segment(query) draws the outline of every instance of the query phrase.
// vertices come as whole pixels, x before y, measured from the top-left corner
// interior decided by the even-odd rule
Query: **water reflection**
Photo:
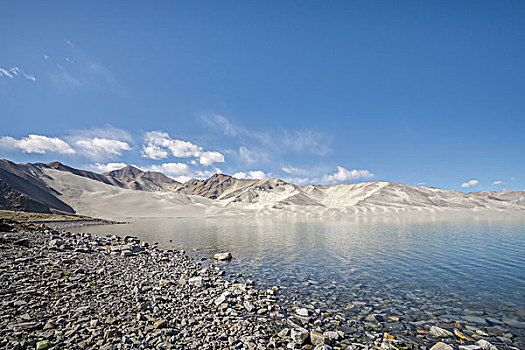
[[[226,268],[251,276],[268,285],[282,285],[305,297],[311,296],[313,288],[333,299],[344,299],[362,292],[363,288],[371,292],[397,293],[401,298],[411,298],[416,289],[431,299],[437,295],[458,300],[473,308],[489,308],[518,310],[525,305],[525,220],[513,218],[464,218],[446,219],[429,217],[418,219],[403,217],[395,218],[361,217],[351,220],[340,220],[329,218],[303,220],[295,219],[234,219],[230,218],[184,219],[163,219],[135,220],[132,224],[78,228],[76,230],[104,234],[135,235],[146,241],[158,241],[162,247],[196,251],[198,255],[208,257],[218,252],[230,251],[235,258]]]

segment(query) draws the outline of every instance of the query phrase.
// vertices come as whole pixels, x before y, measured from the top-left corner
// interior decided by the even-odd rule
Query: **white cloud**
[[[171,162],[173,163],[164,163],[160,165],[153,165],[147,168],[149,170],[159,172],[169,176],[179,176],[183,175],[188,176],[192,174],[192,171],[188,165],[183,163],[177,163]]]
[[[419,186],[427,185],[427,183],[425,182],[420,182],[416,184]]]
[[[89,167],[94,170],[103,173],[109,172],[115,170],[121,169],[127,166],[127,164],[125,163],[121,163],[115,162],[117,163],[109,163],[105,164],[99,163],[91,164]]]
[[[60,153],[61,154],[75,154],[75,151],[68,143],[61,139],[56,137],[49,137],[41,135],[28,135],[30,136],[20,139],[16,139],[8,136],[0,137],[0,148],[9,149],[18,149],[25,153],[33,153],[44,154],[48,152]]]
[[[501,180],[497,180],[493,182],[493,185],[499,185],[503,183]]]
[[[178,158],[199,157],[201,152],[202,148],[190,142],[176,139],[171,139],[168,133],[160,131],[152,131],[145,134],[145,140],[148,144],[144,147],[156,147],[156,152],[163,147],[169,150],[172,154],[174,156]]]
[[[78,148],[80,152],[90,158],[95,159],[102,159],[113,156],[118,156],[122,155],[121,151],[127,151],[132,150],[128,143],[123,141],[111,139],[95,137],[90,139],[85,139],[76,141],[75,144]]]
[[[141,153],[142,157],[155,160],[164,159],[168,157],[168,152],[158,146],[152,145],[143,145],[143,149]]]
[[[362,178],[367,179],[365,178],[370,178],[375,175],[367,170],[360,170],[356,169],[350,170],[344,168],[338,165],[336,173],[330,175],[326,175],[322,178],[322,182],[331,183],[338,183],[357,180]]]
[[[472,180],[471,180],[467,182],[461,184],[461,188],[467,188],[471,187],[476,186],[479,184],[479,181],[475,179],[474,179]]]
[[[257,170],[258,171],[238,172],[232,175],[234,178],[241,179],[263,179],[267,177],[267,176],[263,171]]]
[[[218,162],[224,162],[224,157],[220,152],[210,151],[203,151],[203,148],[188,141],[176,139],[171,139],[168,133],[160,131],[150,131],[145,134],[145,145],[143,145],[142,156],[151,159],[163,159],[168,157],[168,149],[175,158],[187,158],[191,157],[198,158],[201,165],[209,166]]]
[[[168,140],[165,146],[169,149],[174,157],[182,158],[191,157],[199,157],[201,153],[202,148],[190,142],[181,140]]]
[[[221,153],[217,152],[214,152],[208,151],[202,153],[199,158],[199,163],[203,165],[208,166],[212,165],[214,163],[223,163],[224,161],[224,157]]]

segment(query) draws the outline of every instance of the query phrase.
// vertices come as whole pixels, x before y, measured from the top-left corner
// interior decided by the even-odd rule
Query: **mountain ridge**
[[[0,160],[0,208],[45,212],[57,210],[102,217],[115,217],[119,215],[142,216],[201,215],[304,215],[308,216],[331,215],[395,215],[402,213],[481,212],[504,212],[525,213],[525,191],[496,191],[467,193],[430,187],[406,185],[393,182],[366,182],[350,184],[298,186],[275,178],[259,179],[240,179],[224,174],[215,174],[206,180],[192,179],[183,184],[159,172],[145,171],[133,166],[129,166],[101,174],[85,170],[73,168],[58,162],[17,164],[6,160]]]

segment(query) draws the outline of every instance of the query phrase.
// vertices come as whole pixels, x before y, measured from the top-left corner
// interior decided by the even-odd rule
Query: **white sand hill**
[[[490,214],[504,213],[508,214],[525,215],[524,192],[518,192],[511,194],[481,192],[470,194],[454,191],[412,186],[387,182],[375,182],[326,186],[316,186],[301,187],[276,179],[250,180],[242,180],[223,175],[215,175],[206,180],[193,180],[169,190],[161,191],[157,188],[155,192],[120,187],[83,176],[47,167],[41,167],[43,175],[41,179],[50,187],[60,193],[57,197],[69,205],[79,214],[114,219],[149,217],[259,216],[333,216],[388,215],[413,214],[424,215],[485,213]]]
[[[192,216],[203,216],[203,207],[199,205],[192,205],[191,199],[186,195],[176,192],[150,192],[133,190],[109,185],[101,182],[67,172],[53,169],[42,169],[48,177],[43,179],[48,185],[60,193],[57,197],[67,203],[79,214],[103,218],[155,217]]]

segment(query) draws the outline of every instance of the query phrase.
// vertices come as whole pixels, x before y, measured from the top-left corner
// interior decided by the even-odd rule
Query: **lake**
[[[78,232],[90,232],[101,235],[113,234],[132,235],[149,242],[157,241],[162,248],[183,249],[202,258],[210,258],[216,253],[230,251],[235,258],[230,262],[222,264],[231,277],[241,274],[266,287],[279,286],[291,303],[317,305],[340,310],[351,315],[358,312],[380,312],[401,315],[406,319],[415,321],[432,315],[445,321],[482,316],[484,325],[502,325],[510,330],[519,342],[524,340],[525,310],[525,219],[507,218],[425,218],[421,219],[363,217],[345,220],[328,218],[318,219],[233,219],[229,218],[183,219],[140,219],[128,224],[80,227],[71,229]]]

